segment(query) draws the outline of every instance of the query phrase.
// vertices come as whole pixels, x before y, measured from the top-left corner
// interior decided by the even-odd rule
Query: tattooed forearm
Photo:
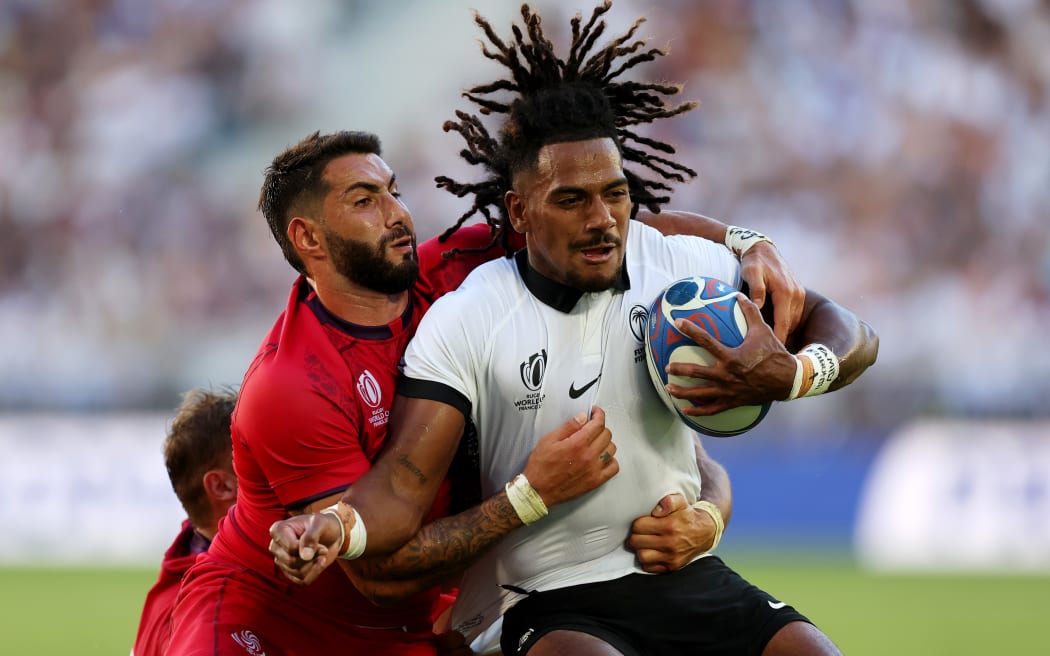
[[[402,455],[398,458],[398,462],[416,476],[420,483],[424,483],[428,480],[424,474],[415,464],[410,461],[406,455]]]
[[[394,553],[386,556],[349,561],[341,561],[359,588],[374,600],[390,603],[430,587],[460,572],[482,555],[513,529],[521,525],[520,519],[502,491],[481,504],[459,514],[436,521],[423,527],[411,541]]]

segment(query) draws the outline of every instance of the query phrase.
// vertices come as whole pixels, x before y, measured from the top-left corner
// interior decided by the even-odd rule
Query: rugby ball
[[[771,403],[733,408],[710,416],[690,416],[681,411],[694,403],[673,397],[663,388],[669,383],[690,387],[698,384],[698,379],[669,375],[666,371],[667,364],[681,362],[709,365],[715,361],[712,355],[678,330],[674,323],[679,318],[690,320],[703,328],[717,340],[729,347],[738,346],[747,334],[748,326],[742,310],[738,305],[736,289],[720,280],[696,276],[673,282],[654,300],[649,309],[645,334],[646,360],[652,381],[661,399],[690,429],[715,437],[728,437],[742,434],[760,423],[769,410]]]

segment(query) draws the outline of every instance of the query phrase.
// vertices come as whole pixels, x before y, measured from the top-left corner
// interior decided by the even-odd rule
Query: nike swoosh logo
[[[573,381],[570,385],[569,395],[571,399],[577,399],[590,388],[597,383],[601,376],[601,373],[600,375],[577,390],[575,387]]]
[[[778,602],[774,603],[773,601],[766,601],[773,610],[778,610],[786,606],[786,602]]]

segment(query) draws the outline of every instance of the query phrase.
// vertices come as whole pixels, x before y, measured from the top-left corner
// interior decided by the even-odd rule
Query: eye
[[[364,196],[354,201],[353,206],[360,208],[364,208],[370,206],[374,200],[369,196]]]

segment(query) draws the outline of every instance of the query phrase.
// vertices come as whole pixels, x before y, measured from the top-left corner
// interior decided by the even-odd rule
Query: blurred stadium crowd
[[[434,174],[456,172],[455,141],[440,131],[465,83],[489,80],[493,70],[478,53],[468,7],[476,7],[503,27],[516,3],[336,0],[290,3],[277,0],[3,0],[0,14],[0,410],[170,408],[188,387],[237,382],[293,279],[254,207],[262,170],[275,152],[312,130],[367,129],[380,133],[423,238],[438,233],[465,207],[432,186]],[[616,0],[613,16],[625,25],[644,13],[652,46],[670,45],[671,54],[646,72],[684,83],[684,98],[701,100],[701,108],[661,127],[700,176],[675,194],[672,207],[695,210],[772,234],[804,281],[855,310],[881,332],[880,360],[859,384],[820,401],[825,412],[785,412],[790,421],[890,427],[917,415],[1047,416],[1050,411],[1050,350],[1042,347],[1050,320],[1050,0]],[[592,3],[568,4],[536,1],[551,26]]]

